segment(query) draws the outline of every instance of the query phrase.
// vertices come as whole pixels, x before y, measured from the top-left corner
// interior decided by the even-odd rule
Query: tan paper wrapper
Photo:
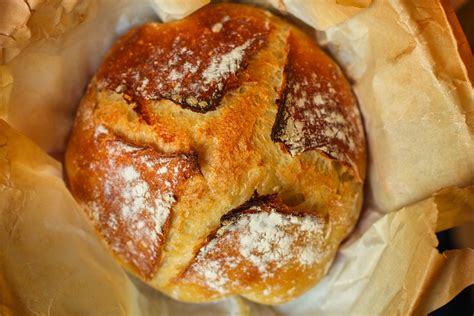
[[[152,2],[123,0],[113,1],[38,0],[27,2],[5,1],[0,4],[0,39],[2,64],[0,68],[0,114],[6,121],[0,120],[0,315],[217,315],[256,315],[425,314],[445,304],[465,287],[474,283],[474,252],[466,249],[438,253],[435,232],[474,220],[474,91],[468,75],[472,70],[472,56],[451,9],[445,10],[438,1],[414,0],[333,0],[266,0],[254,1],[294,15],[317,29],[317,39],[330,50],[352,80],[364,116],[370,155],[366,206],[358,226],[341,248],[327,276],[313,289],[291,303],[274,307],[261,306],[234,297],[221,302],[201,305],[179,303],[164,296],[126,274],[106,252],[63,182],[61,165],[45,153],[56,154],[63,151],[78,102],[90,77],[115,38],[132,26],[156,18],[154,11],[165,21],[181,18],[208,1],[188,1],[156,0]]]

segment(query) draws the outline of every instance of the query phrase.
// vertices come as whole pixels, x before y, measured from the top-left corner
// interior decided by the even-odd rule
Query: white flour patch
[[[219,22],[219,23],[214,24],[211,29],[213,31],[211,32],[217,33],[221,31],[223,26],[223,24]]]
[[[212,58],[210,65],[204,70],[203,74],[204,84],[208,84],[212,82],[221,82],[225,78],[234,73],[238,70],[244,56],[245,51],[250,45],[252,41],[248,41],[243,44],[235,48],[229,52],[225,54],[216,56]]]
[[[87,203],[95,221],[105,228],[102,230],[115,252],[122,254],[130,261],[139,266],[148,260],[154,260],[163,238],[163,230],[170,216],[171,209],[175,202],[174,190],[181,171],[186,170],[177,167],[173,162],[175,158],[155,156],[147,153],[144,148],[132,146],[120,141],[105,140],[102,144],[107,152],[108,162],[105,175],[102,183],[103,187],[101,193],[106,204],[99,203],[99,193],[94,201]],[[146,173],[155,172],[158,176],[167,177],[157,184],[155,178],[152,183],[147,178]],[[108,130],[99,124],[94,133],[96,140]],[[134,152],[138,152],[135,158]]]
[[[283,267],[291,263],[306,267],[319,263],[326,254],[321,247],[324,241],[323,225],[316,217],[308,215],[302,216],[297,216],[279,213],[275,210],[268,212],[262,211],[257,207],[253,207],[249,210],[257,210],[257,212],[240,215],[236,222],[225,225],[218,229],[215,236],[206,246],[202,248],[191,268],[204,283],[210,288],[220,293],[225,293],[229,286],[238,284],[239,280],[231,281],[227,273],[240,265],[240,269],[249,264],[258,270],[260,277],[264,279],[272,277]],[[214,255],[221,253],[223,245],[235,244],[238,249],[239,256],[226,256]]]

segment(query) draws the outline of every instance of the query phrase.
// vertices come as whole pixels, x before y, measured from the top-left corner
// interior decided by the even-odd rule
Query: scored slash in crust
[[[208,15],[203,11],[199,11],[190,17],[188,23],[156,24],[148,24],[135,30],[123,39],[120,43],[106,59],[97,75],[99,85],[124,94],[128,101],[133,101],[139,104],[147,100],[169,99],[196,112],[206,112],[215,109],[226,92],[239,86],[239,74],[246,66],[252,55],[265,45],[272,28],[270,24],[260,23],[261,16],[239,14],[235,11],[222,11],[216,7],[216,14]]]
[[[288,293],[287,297],[291,297],[301,290],[294,285],[301,282],[298,278],[312,278],[304,272],[310,269],[315,263],[324,259],[330,252],[329,247],[326,251],[323,246],[325,235],[325,220],[314,214],[297,212],[287,206],[275,195],[267,196],[259,196],[255,195],[251,200],[221,217],[221,226],[212,234],[208,237],[206,242],[197,253],[196,257],[185,272],[177,279],[187,285],[187,283],[207,289],[209,297],[218,297],[223,294],[252,292],[254,290],[269,299],[277,293]],[[292,282],[278,282],[278,278],[287,279],[286,275],[294,275]],[[280,300],[287,300],[280,296]]]
[[[356,106],[356,102],[342,73],[336,64],[328,62],[329,58],[302,32],[291,30],[288,37],[288,59],[284,71],[284,82],[278,102],[279,110],[272,131],[272,139],[283,144],[285,149],[293,155],[315,149],[320,150],[331,157],[345,162],[357,170],[362,168],[360,151],[364,149],[363,134],[362,126]],[[363,173],[363,169],[358,171]]]
[[[196,154],[162,154],[150,147],[130,143],[115,135],[102,125],[98,125],[93,132],[92,141],[83,147],[81,154],[76,156],[74,163],[82,166],[74,176],[84,181],[71,183],[71,190],[87,205],[87,209],[99,232],[113,251],[131,270],[148,279],[154,275],[160,260],[160,249],[166,237],[172,210],[176,202],[175,197],[185,180],[200,172]]]

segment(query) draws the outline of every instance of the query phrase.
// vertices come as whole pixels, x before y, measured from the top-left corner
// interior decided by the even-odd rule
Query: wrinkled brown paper
[[[472,57],[450,10],[444,11],[439,1],[409,0],[326,0],[265,0],[253,1],[296,16],[317,29],[317,39],[330,50],[352,80],[364,117],[370,152],[367,202],[359,224],[340,250],[327,276],[314,288],[293,302],[275,307],[257,305],[238,298],[230,298],[221,302],[201,305],[180,303],[169,299],[126,274],[106,252],[63,182],[61,165],[45,153],[55,154],[63,152],[76,107],[86,85],[107,49],[116,37],[134,25],[155,19],[155,11],[163,21],[181,18],[209,1],[151,1],[47,1],[5,1],[0,10],[0,59],[0,114],[6,121],[0,121],[0,315],[38,314],[43,315],[85,314],[92,315],[255,315],[424,314],[441,306],[474,281],[474,252],[466,249],[438,253],[435,232],[474,220],[474,111],[474,91],[467,75],[472,69]]]

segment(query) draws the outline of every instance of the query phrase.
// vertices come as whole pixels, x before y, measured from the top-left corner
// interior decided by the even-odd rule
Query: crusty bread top
[[[184,20],[166,24],[148,24],[130,33],[117,44],[102,65],[97,75],[99,86],[123,93],[129,101],[138,102],[137,112],[142,110],[139,105],[148,100],[168,99],[194,111],[206,112],[217,108],[226,91],[237,89],[242,82],[252,80],[244,70],[252,56],[267,44],[270,35],[277,27],[268,20],[267,12],[244,6],[214,5],[198,11]],[[351,164],[359,174],[365,174],[363,156],[364,145],[358,111],[348,83],[344,80],[339,68],[306,34],[294,29],[288,36],[287,59],[284,72],[285,79],[280,88],[279,111],[272,133],[272,140],[281,142],[292,154],[313,149],[317,149],[336,159]],[[147,121],[146,111],[141,111],[142,118]],[[224,26],[233,32],[221,31]]]
[[[181,21],[165,24],[149,23],[130,31],[113,46],[90,85],[80,107],[66,154],[66,169],[72,193],[85,206],[99,233],[117,258],[129,269],[151,285],[178,299],[197,302],[213,300],[232,294],[240,294],[258,302],[275,303],[287,301],[314,285],[327,269],[339,244],[352,228],[359,214],[365,170],[365,144],[360,116],[349,84],[336,64],[319,48],[311,37],[288,23],[262,10],[253,7],[233,4],[208,5]]]
[[[246,80],[238,77],[241,69],[245,68],[251,55],[264,46],[273,27],[262,22],[265,17],[265,11],[256,11],[250,7],[241,7],[237,10],[229,10],[221,6],[215,6],[211,17],[206,10],[201,10],[181,21],[165,24],[149,24],[139,28],[122,40],[121,44],[117,46],[104,62],[97,75],[99,82],[104,82],[107,88],[123,92],[135,101],[148,100],[168,99],[194,111],[205,112],[216,108],[225,92],[239,86],[239,80]],[[224,24],[226,28],[236,30],[233,32],[220,32]]]

